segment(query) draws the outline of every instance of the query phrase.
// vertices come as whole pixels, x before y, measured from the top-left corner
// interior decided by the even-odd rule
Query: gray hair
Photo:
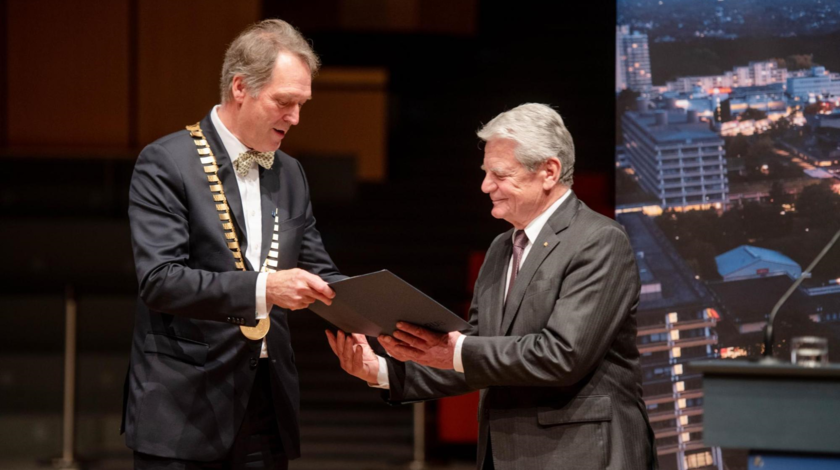
[[[575,154],[573,140],[560,115],[548,105],[534,103],[526,103],[498,115],[480,129],[477,133],[478,137],[486,142],[498,138],[514,140],[517,144],[514,153],[518,161],[531,172],[536,171],[537,167],[551,157],[557,157],[562,165],[559,183],[571,188],[573,181]]]
[[[221,101],[224,103],[233,97],[231,89],[235,75],[241,75],[250,94],[255,97],[271,78],[278,54],[283,50],[296,55],[309,67],[311,75],[314,77],[320,66],[320,62],[310,45],[300,32],[288,23],[278,19],[268,19],[250,26],[233,41],[226,51],[220,81]]]

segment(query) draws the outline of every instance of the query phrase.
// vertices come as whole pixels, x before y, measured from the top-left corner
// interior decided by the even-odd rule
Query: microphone
[[[806,269],[801,274],[775,305],[770,314],[765,331],[763,362],[777,362],[772,353],[774,338],[774,329],[773,327],[776,316],[782,306],[805,279],[810,278],[813,270],[821,260],[834,245],[840,237],[840,230],[839,230]]]

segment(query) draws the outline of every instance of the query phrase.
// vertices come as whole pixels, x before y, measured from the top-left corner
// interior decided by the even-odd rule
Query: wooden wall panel
[[[200,2],[161,0],[140,0],[139,4],[138,45],[138,138],[141,146],[202,119],[219,100],[219,80],[224,53],[228,45],[248,25],[260,19],[261,9],[259,0],[204,0]]]
[[[291,129],[281,148],[292,155],[346,155],[355,157],[357,178],[361,181],[372,182],[384,181],[387,169],[387,116],[388,100],[387,87],[388,73],[382,69],[348,69],[324,67],[313,84],[313,99],[302,108],[300,124]]]
[[[7,84],[8,88],[8,145],[16,147],[126,147],[128,135],[128,37],[127,32],[128,17],[128,0],[93,2],[86,0],[7,0],[8,56]]]
[[[349,30],[366,31],[380,31],[384,30],[410,32],[417,29],[419,17],[419,0],[368,0],[364,2],[344,1],[340,3],[340,16],[341,26]]]
[[[290,22],[305,32],[335,31],[345,31],[425,33],[469,36],[477,33],[478,0],[286,0],[265,2],[265,14],[269,16],[278,16]]]
[[[7,85],[8,79],[8,66],[7,55],[8,49],[7,45],[8,39],[8,23],[7,0],[0,0],[0,148],[7,147],[8,123],[8,89]]]
[[[417,30],[426,33],[461,35],[476,35],[478,26],[478,0],[423,0],[420,4],[418,26]]]
[[[8,11],[8,70],[1,72],[8,81],[7,146],[0,153],[11,154],[124,157],[134,158],[138,148],[202,118],[219,100],[219,77],[225,49],[241,30],[261,17],[260,0],[205,0],[201,3],[164,0],[3,0]],[[284,142],[284,149],[293,155],[345,155],[355,157],[358,179],[371,182],[382,181],[386,177],[388,78],[387,70],[332,68],[327,64],[313,84],[314,100],[303,109],[302,121]],[[386,7],[381,20],[407,27],[418,19],[417,4],[403,12],[391,1],[379,2]]]

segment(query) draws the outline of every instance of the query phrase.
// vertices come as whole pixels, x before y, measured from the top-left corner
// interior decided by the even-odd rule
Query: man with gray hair
[[[299,389],[287,318],[288,311],[302,309],[317,300],[329,304],[334,295],[327,283],[343,278],[326,252],[315,224],[305,176],[300,163],[278,149],[286,135],[299,122],[301,108],[311,97],[311,81],[319,66],[318,58],[298,31],[282,20],[266,20],[247,28],[227,49],[221,76],[221,105],[215,106],[204,119],[147,146],[137,159],[130,187],[129,214],[139,292],[128,376],[125,385],[123,427],[137,469],[261,468],[284,469],[299,455]]]
[[[514,228],[496,238],[489,249],[475,285],[467,331],[442,334],[399,322],[395,334],[378,338],[390,357],[377,357],[362,335],[326,334],[344,370],[376,387],[389,389],[384,397],[393,404],[435,399],[480,390],[478,469],[539,469],[543,468],[639,470],[657,468],[654,438],[643,402],[635,317],[641,287],[630,242],[619,224],[591,210],[571,192],[575,155],[572,139],[559,114],[544,104],[524,104],[494,118],[477,133],[485,143],[483,191],[492,200],[491,214],[512,224]]]

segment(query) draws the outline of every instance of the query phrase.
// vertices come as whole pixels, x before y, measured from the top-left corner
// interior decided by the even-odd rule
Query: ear
[[[557,157],[551,157],[543,163],[544,180],[542,185],[544,190],[548,191],[558,184],[562,169],[562,165]]]
[[[245,97],[247,92],[245,83],[241,75],[234,75],[231,85],[231,91],[232,97],[234,102],[241,104]]]

